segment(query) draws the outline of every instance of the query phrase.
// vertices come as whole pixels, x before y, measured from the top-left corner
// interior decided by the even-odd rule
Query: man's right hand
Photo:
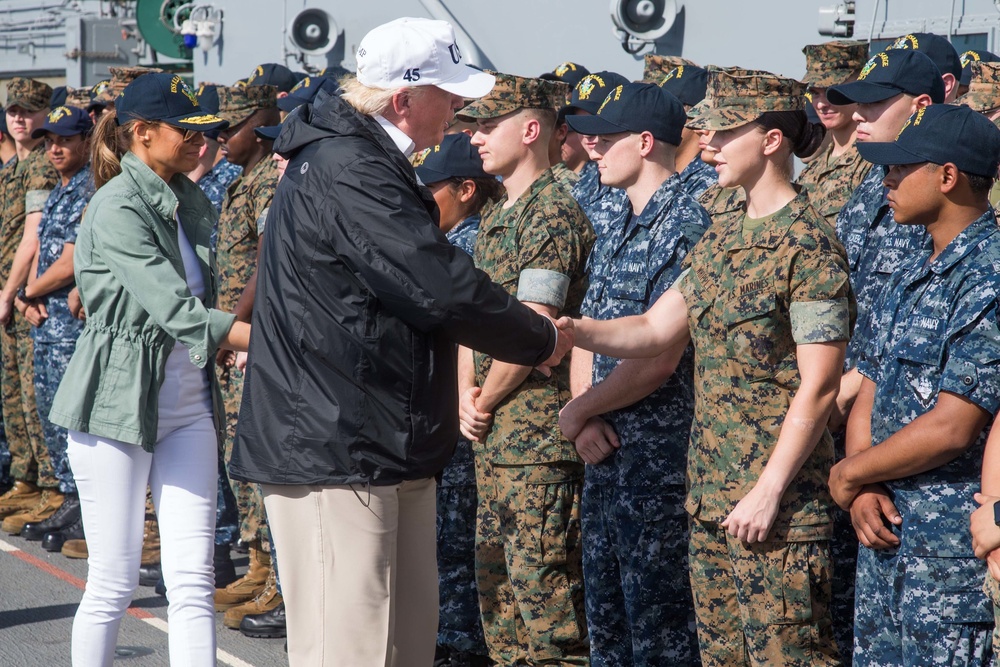
[[[574,442],[576,450],[585,463],[595,465],[601,462],[613,454],[616,449],[620,447],[620,442],[617,435],[611,425],[599,417],[592,417],[585,424],[576,437]]]
[[[860,542],[867,547],[874,549],[885,549],[898,547],[901,543],[899,539],[886,524],[886,520],[897,526],[901,525],[902,518],[884,487],[878,484],[865,485],[854,499],[850,507],[851,521]]]
[[[461,393],[459,409],[460,430],[463,436],[474,442],[482,442],[492,423],[493,414],[481,412],[476,405],[476,401],[482,393],[481,387],[472,387]]]
[[[562,317],[557,321],[553,320],[557,334],[557,342],[554,350],[551,356],[536,368],[546,376],[551,375],[551,369],[559,365],[567,353],[574,347],[575,339],[575,327],[572,319],[568,317]]]

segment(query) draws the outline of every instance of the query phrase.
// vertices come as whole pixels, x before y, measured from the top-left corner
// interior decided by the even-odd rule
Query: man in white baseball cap
[[[290,666],[432,667],[438,616],[435,478],[451,457],[458,437],[456,342],[512,364],[553,366],[573,344],[551,324],[476,270],[469,255],[454,250],[435,223],[438,212],[430,193],[420,186],[408,158],[412,152],[440,144],[447,124],[468,97],[480,97],[491,90],[495,78],[464,64],[449,23],[407,17],[373,29],[359,45],[357,78],[344,83],[341,95],[297,108],[285,121],[273,150],[290,160],[271,204],[260,263],[249,360],[230,470],[231,477],[260,484],[281,567]]]

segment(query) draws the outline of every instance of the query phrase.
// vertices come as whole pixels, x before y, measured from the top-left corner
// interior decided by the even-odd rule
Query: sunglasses
[[[182,135],[182,143],[191,143],[202,132],[195,130],[178,128],[161,122],[160,127],[166,127]]]

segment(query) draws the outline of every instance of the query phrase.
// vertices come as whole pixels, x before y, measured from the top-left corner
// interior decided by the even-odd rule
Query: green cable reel
[[[192,59],[192,51],[184,46],[183,37],[175,27],[190,16],[192,4],[189,0],[136,0],[136,19],[138,28],[142,36],[154,51],[168,57],[188,60]]]

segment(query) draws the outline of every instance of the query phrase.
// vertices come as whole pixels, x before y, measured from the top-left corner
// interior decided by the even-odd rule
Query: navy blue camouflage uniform
[[[586,466],[582,510],[586,612],[591,646],[591,665],[611,667],[700,664],[692,596],[687,571],[687,515],[684,509],[686,458],[693,408],[693,350],[687,349],[674,375],[653,393],[629,407],[602,415],[619,437],[621,447],[599,464]],[[670,287],[681,273],[683,260],[711,223],[709,215],[685,189],[678,174],[664,181],[640,214],[634,217],[630,206],[610,221],[595,245],[589,269],[590,284],[582,309],[585,316],[603,320],[642,314]],[[617,359],[595,354],[592,380],[596,387],[619,364]]]
[[[679,174],[683,190],[692,197],[696,199],[708,189],[712,185],[718,183],[718,175],[715,169],[702,160],[700,156],[696,156]]]
[[[47,309],[48,317],[40,326],[31,328],[31,335],[34,341],[34,383],[37,408],[47,449],[61,493],[77,493],[76,484],[66,452],[68,430],[51,422],[48,417],[56,391],[62,379],[83,327],[83,322],[72,315],[68,303],[68,296],[74,286],[72,282],[43,296],[39,300]],[[58,184],[47,199],[38,228],[38,249],[37,276],[43,275],[63,254],[66,244],[75,244],[82,215],[94,191],[92,174],[88,164],[75,174],[66,185]]]
[[[242,167],[229,162],[224,156],[213,168],[198,180],[197,184],[212,203],[217,212],[221,214],[223,202],[229,186],[242,175]],[[217,249],[217,222],[210,238],[210,247],[213,252]]]
[[[484,656],[488,655],[481,621],[475,573],[475,546],[477,494],[472,442],[460,436],[453,458],[442,472],[437,488],[437,508],[436,529],[440,606],[437,644],[453,650]],[[481,219],[478,214],[465,219],[446,234],[451,243],[472,256]]]
[[[615,219],[630,208],[626,191],[601,184],[599,171],[596,161],[587,161],[580,172],[578,181],[572,188],[571,193],[590,221],[598,238],[605,233],[605,225],[611,220]]]
[[[858,560],[854,663],[855,667],[914,665],[988,665],[992,661],[993,608],[981,589],[987,566],[974,557],[968,526],[980,480],[980,470],[988,429],[984,429],[973,445],[956,458],[930,471],[885,483],[904,522],[893,529],[902,542],[897,549],[874,550],[861,546]],[[927,251],[915,255],[894,277],[876,303],[870,331],[871,347],[864,351],[857,369],[877,385],[871,417],[872,442],[875,447],[935,406],[940,391],[959,395],[995,415],[1000,405],[1000,331],[998,327],[1000,283],[1000,231],[992,209],[967,227],[933,260]]]

